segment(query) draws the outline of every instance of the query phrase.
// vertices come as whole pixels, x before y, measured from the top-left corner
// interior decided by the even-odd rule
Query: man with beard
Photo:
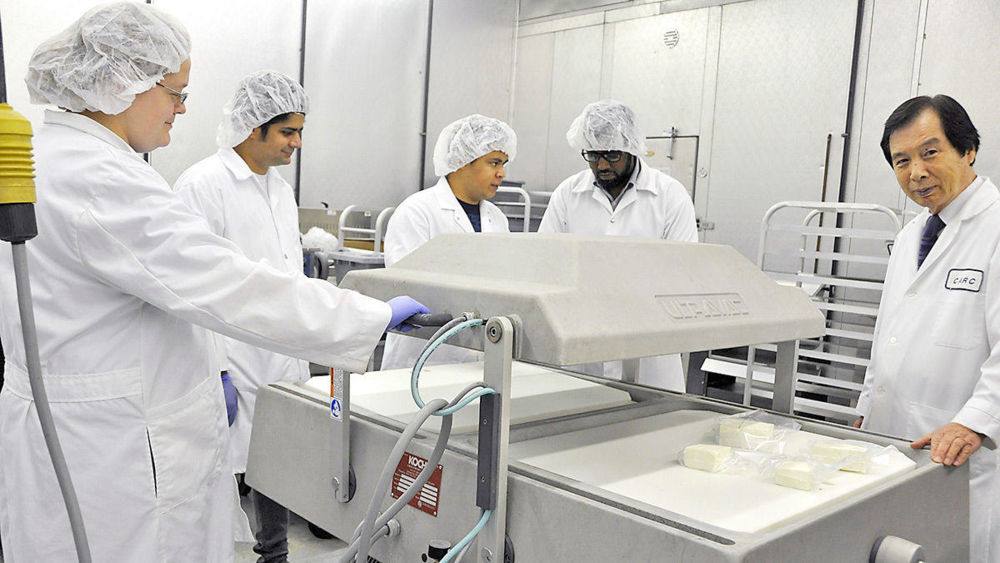
[[[579,151],[590,167],[566,179],[554,190],[538,231],[656,238],[697,243],[697,231],[693,204],[685,188],[675,179],[647,165],[639,156],[645,152],[644,139],[639,130],[634,112],[620,101],[604,100],[587,105],[567,131],[567,139],[571,147]],[[685,380],[679,355],[671,355],[641,359],[638,382],[675,391],[685,390]],[[602,365],[585,367],[584,371],[615,378],[621,378],[621,362],[609,362]]]

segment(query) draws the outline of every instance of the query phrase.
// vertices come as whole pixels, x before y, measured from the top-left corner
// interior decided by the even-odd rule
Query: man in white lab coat
[[[262,71],[243,78],[225,109],[217,137],[219,151],[187,169],[175,183],[175,191],[200,215],[206,219],[212,232],[233,242],[252,260],[262,262],[292,275],[304,275],[296,203],[292,187],[280,176],[275,167],[289,164],[296,149],[301,148],[308,99],[304,90],[296,81],[276,71]],[[280,381],[300,381],[308,378],[308,362],[220,336],[224,367],[232,381],[237,397],[238,412],[231,412],[230,456],[235,474],[245,473],[256,396],[258,388]],[[288,510],[254,489],[250,494],[255,513],[255,552],[260,555],[259,563],[287,561],[288,547],[287,540]]]
[[[1000,195],[991,180],[977,175],[973,169],[980,138],[965,110],[952,97],[916,97],[900,105],[885,122],[882,149],[905,195],[926,209],[899,231],[892,249],[876,325],[871,360],[857,408],[860,417],[855,426],[912,440],[913,449],[930,445],[931,460],[948,466],[970,462],[970,501],[971,561],[1000,562],[1000,475],[995,445],[1000,432],[1000,288],[992,278],[1000,275]],[[929,517],[944,507],[930,507]]]
[[[442,233],[483,232],[509,232],[508,220],[498,207],[487,200],[494,196],[505,175],[504,167],[516,154],[516,134],[505,122],[473,113],[443,128],[436,143],[433,157],[435,173],[440,178],[434,186],[411,195],[398,206],[388,223],[385,239],[385,265],[389,267],[425,243]],[[426,341],[412,337],[389,333],[387,337],[380,369],[412,368]],[[426,365],[475,361],[481,356],[476,352],[445,344],[436,350]]]
[[[423,308],[415,305],[387,304],[248,259],[233,243],[214,234],[140,155],[169,143],[173,120],[184,111],[191,65],[189,35],[178,21],[144,3],[123,2],[94,8],[60,34],[42,43],[30,60],[25,80],[33,102],[64,108],[47,112],[34,140],[39,236],[27,244],[41,368],[56,428],[74,484],[94,561],[232,561],[240,511],[228,455],[229,432],[213,331],[279,352],[362,371],[382,331]],[[8,245],[0,245],[0,334],[6,358],[4,387],[0,395],[0,533],[9,562],[76,561],[69,521],[43,439],[30,387]]]
[[[566,136],[571,147],[579,151],[589,167],[563,181],[552,194],[538,232],[642,237],[687,242],[698,242],[694,207],[688,192],[677,180],[649,166],[640,156],[645,153],[645,143],[633,111],[623,103],[612,100],[603,100],[588,105],[572,124]],[[674,391],[685,391],[685,380],[679,354],[641,359],[639,367],[638,382]],[[622,362],[608,362],[584,367],[585,371],[608,377],[621,378]]]

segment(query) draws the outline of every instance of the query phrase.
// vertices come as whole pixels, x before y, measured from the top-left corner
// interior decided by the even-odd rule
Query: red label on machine
[[[392,498],[400,498],[416,480],[419,474],[427,464],[427,460],[405,451],[394,473],[392,481],[391,494]],[[423,486],[419,493],[410,500],[409,505],[433,516],[437,516],[439,496],[442,477],[442,465],[437,465],[429,480]]]

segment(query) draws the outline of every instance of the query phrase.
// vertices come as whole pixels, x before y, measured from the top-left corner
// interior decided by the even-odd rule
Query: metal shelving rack
[[[796,375],[794,411],[847,423],[855,418],[854,408],[869,363],[875,322],[892,241],[901,227],[901,220],[896,212],[884,206],[869,204],[786,201],[772,206],[765,214],[761,224],[758,266],[779,283],[796,286],[806,292],[827,318],[827,331],[822,338],[797,341],[794,371]],[[744,353],[712,351],[701,365],[702,371],[731,377],[743,383],[743,403],[749,406],[754,398],[772,400],[776,346],[772,344],[747,348]],[[777,233],[790,233],[798,236],[800,243],[793,255],[799,267],[794,273],[768,268],[768,257],[788,258],[787,251],[776,251],[772,243]],[[805,216],[800,222],[780,221],[783,210],[804,210]],[[858,223],[874,228],[857,228]]]

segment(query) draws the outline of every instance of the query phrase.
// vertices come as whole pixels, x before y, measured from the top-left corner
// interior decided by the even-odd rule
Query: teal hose
[[[485,510],[481,518],[475,527],[457,544],[449,550],[445,557],[440,560],[440,563],[448,563],[470,543],[481,531],[485,526],[492,514],[492,510]],[[502,559],[502,554],[500,556]]]
[[[413,367],[411,378],[411,395],[416,404],[422,409],[426,406],[419,392],[419,375],[425,363],[432,353],[450,337],[462,331],[475,326],[484,325],[486,321],[482,319],[470,319],[453,326],[443,327],[443,333],[439,334],[426,346]],[[445,408],[439,409],[431,414],[437,416],[446,416],[451,415],[482,396],[497,393],[494,389],[487,387],[481,382],[469,386],[460,393],[461,400],[456,399]],[[485,510],[476,526],[457,544],[448,551],[440,563],[448,563],[465,550],[466,546],[477,536],[486,525],[492,514],[492,510]]]
[[[472,319],[463,322],[445,332],[429,344],[421,354],[414,366],[411,378],[411,395],[418,407],[423,408],[425,404],[420,395],[418,387],[420,371],[432,352],[452,336],[468,328],[485,324],[485,319]],[[496,393],[492,388],[480,389],[454,406],[434,412],[435,416],[446,416],[459,410],[481,396]]]

